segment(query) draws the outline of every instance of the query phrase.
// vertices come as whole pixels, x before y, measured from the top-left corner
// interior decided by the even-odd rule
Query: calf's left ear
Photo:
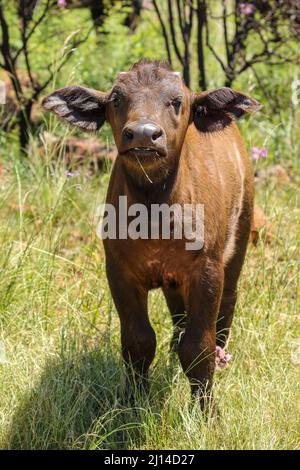
[[[42,103],[43,107],[48,110],[52,111],[64,120],[71,124],[87,131],[96,131],[102,126],[106,118],[106,112],[107,94],[96,91],[88,88],[77,86],[71,86],[57,90],[45,98]]]
[[[204,132],[212,132],[221,130],[228,125],[234,120],[237,120],[245,114],[251,114],[261,109],[261,104],[257,101],[237,91],[225,87],[216,90],[204,92],[198,94],[194,94],[192,103],[194,123],[198,129]]]

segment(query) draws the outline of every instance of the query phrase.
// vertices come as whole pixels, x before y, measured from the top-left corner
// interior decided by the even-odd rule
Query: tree
[[[97,34],[101,33],[101,28],[104,24],[105,20],[115,6],[118,6],[119,10],[128,12],[124,22],[125,26],[129,28],[131,32],[134,32],[138,25],[143,7],[143,0],[66,0],[66,8],[70,9],[87,8],[90,10],[93,23]]]
[[[225,85],[229,87],[238,76],[256,64],[263,63],[270,66],[288,63],[296,63],[300,56],[288,47],[292,38],[289,22],[292,20],[292,11],[282,7],[283,0],[258,0],[250,2],[243,2],[239,0],[234,0],[231,7],[228,1],[222,1],[222,11],[220,15],[215,15],[207,1],[206,41],[206,45],[220,65],[225,75]],[[212,45],[210,32],[214,22],[222,23],[223,42],[225,49],[225,58],[217,51],[221,48]],[[229,21],[233,22],[233,35],[229,31]],[[255,51],[251,53],[252,44],[255,44]]]
[[[85,8],[90,10],[91,18],[97,35],[100,31],[100,29],[103,25],[108,15],[110,10],[116,2],[116,0],[66,0],[63,2],[66,8],[70,10]]]
[[[205,61],[205,55],[204,34],[204,30],[207,20],[207,11],[206,2],[203,0],[197,0],[197,7],[196,11],[197,17],[197,56],[198,60],[199,80],[199,85],[201,90],[206,90],[207,86],[206,78]]]
[[[128,5],[131,9],[126,18],[124,24],[129,28],[131,32],[135,31],[139,23],[143,6],[143,0],[130,0],[129,5]]]
[[[161,3],[157,0],[152,0],[161,28],[165,44],[168,59],[172,64],[172,54],[173,50],[182,66],[185,82],[189,85],[190,77],[191,35],[193,24],[193,16],[197,16],[197,36],[198,80],[201,89],[206,89],[207,85],[205,59],[207,52],[211,54],[219,64],[224,74],[224,82],[226,86],[231,86],[233,82],[238,76],[259,63],[264,63],[270,66],[288,63],[297,63],[300,55],[290,47],[294,38],[299,38],[300,32],[300,4],[298,0],[254,0],[250,2],[246,2],[239,0],[217,0],[213,2],[204,0],[169,0]],[[212,31],[222,31],[222,36],[217,43],[212,41]],[[183,53],[179,46],[179,42],[183,42]],[[177,8],[177,15],[173,12],[175,3]],[[166,15],[162,5],[165,5]]]
[[[160,5],[158,0],[153,0],[153,4],[161,26],[167,52],[168,60],[172,65],[172,48],[176,56],[182,67],[183,73],[183,77],[188,87],[190,84],[190,47],[195,9],[193,0],[189,1],[181,0],[167,0],[167,20],[163,18],[162,8]],[[183,47],[178,46],[182,43]],[[168,22],[168,29],[166,25]]]
[[[19,41],[20,45],[17,49],[11,38],[11,31],[12,27],[7,18],[6,10],[8,3],[2,0],[0,0],[0,30],[1,34],[0,53],[2,57],[2,61],[0,61],[0,68],[6,71],[13,88],[16,100],[18,104],[17,117],[17,121],[19,129],[19,140],[22,151],[25,151],[29,140],[30,133],[33,128],[32,113],[32,108],[34,103],[40,96],[53,79],[55,74],[61,70],[68,61],[75,49],[87,40],[91,30],[89,30],[85,36],[79,38],[75,36],[70,40],[69,46],[57,67],[55,70],[51,69],[51,63],[47,64],[45,68],[48,70],[48,77],[41,82],[37,77],[30,50],[30,43],[38,27],[47,22],[50,11],[59,8],[57,0],[43,0],[39,2],[35,0],[21,0],[13,2],[14,14],[19,22]],[[25,71],[19,68],[18,64],[21,58],[25,65]],[[26,84],[26,93],[24,87],[24,73]]]

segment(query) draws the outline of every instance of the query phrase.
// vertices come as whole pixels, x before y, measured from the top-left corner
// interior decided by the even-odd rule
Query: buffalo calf
[[[186,87],[180,75],[161,62],[140,61],[128,71],[120,73],[111,90],[105,93],[77,86],[61,88],[44,99],[43,106],[71,124],[89,131],[97,131],[106,120],[111,126],[118,152],[111,176],[106,202],[115,208],[119,226],[122,218],[120,201],[125,197],[131,212],[127,224],[141,205],[150,211],[143,227],[139,227],[142,236],[113,236],[104,238],[107,275],[111,291],[120,319],[123,357],[134,371],[137,379],[147,378],[148,369],[155,355],[156,337],[148,317],[147,296],[151,289],[161,287],[173,320],[174,329],[172,348],[177,350],[183,368],[190,381],[193,394],[199,395],[201,407],[204,407],[210,394],[216,359],[222,362],[226,356],[225,351],[237,296],[237,285],[244,259],[252,221],[254,192],[252,169],[235,121],[245,114],[254,112],[260,108],[259,103],[243,94],[228,88],[222,88],[207,92],[193,93]],[[187,205],[192,208],[189,220],[194,231],[196,224],[196,206],[203,206],[202,232],[198,246],[185,234],[181,237],[174,234],[179,211]],[[164,236],[162,226],[167,217],[161,211],[157,233],[150,237],[148,229],[153,223],[150,216],[152,208],[163,205],[173,209],[169,222],[170,236]]]

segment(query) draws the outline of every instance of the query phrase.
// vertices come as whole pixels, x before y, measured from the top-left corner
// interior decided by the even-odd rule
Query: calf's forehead
[[[113,91],[116,90],[123,92],[132,99],[142,96],[150,95],[157,97],[169,97],[184,96],[186,89],[182,80],[181,75],[176,72],[166,71],[159,75],[149,74],[140,75],[132,71],[127,72],[121,72],[114,84]]]

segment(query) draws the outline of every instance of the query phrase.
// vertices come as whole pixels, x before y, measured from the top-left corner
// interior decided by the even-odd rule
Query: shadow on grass
[[[115,354],[103,353],[100,350],[81,354],[71,358],[53,362],[47,365],[38,384],[24,401],[15,414],[5,440],[3,447],[11,449],[94,449],[116,449],[139,448],[145,441],[145,424],[149,412],[156,419],[160,419],[159,414],[164,401],[163,396],[168,388],[159,391],[159,399],[150,392],[149,400],[146,396],[137,397],[135,407],[125,404],[125,375],[121,362],[117,360]]]

